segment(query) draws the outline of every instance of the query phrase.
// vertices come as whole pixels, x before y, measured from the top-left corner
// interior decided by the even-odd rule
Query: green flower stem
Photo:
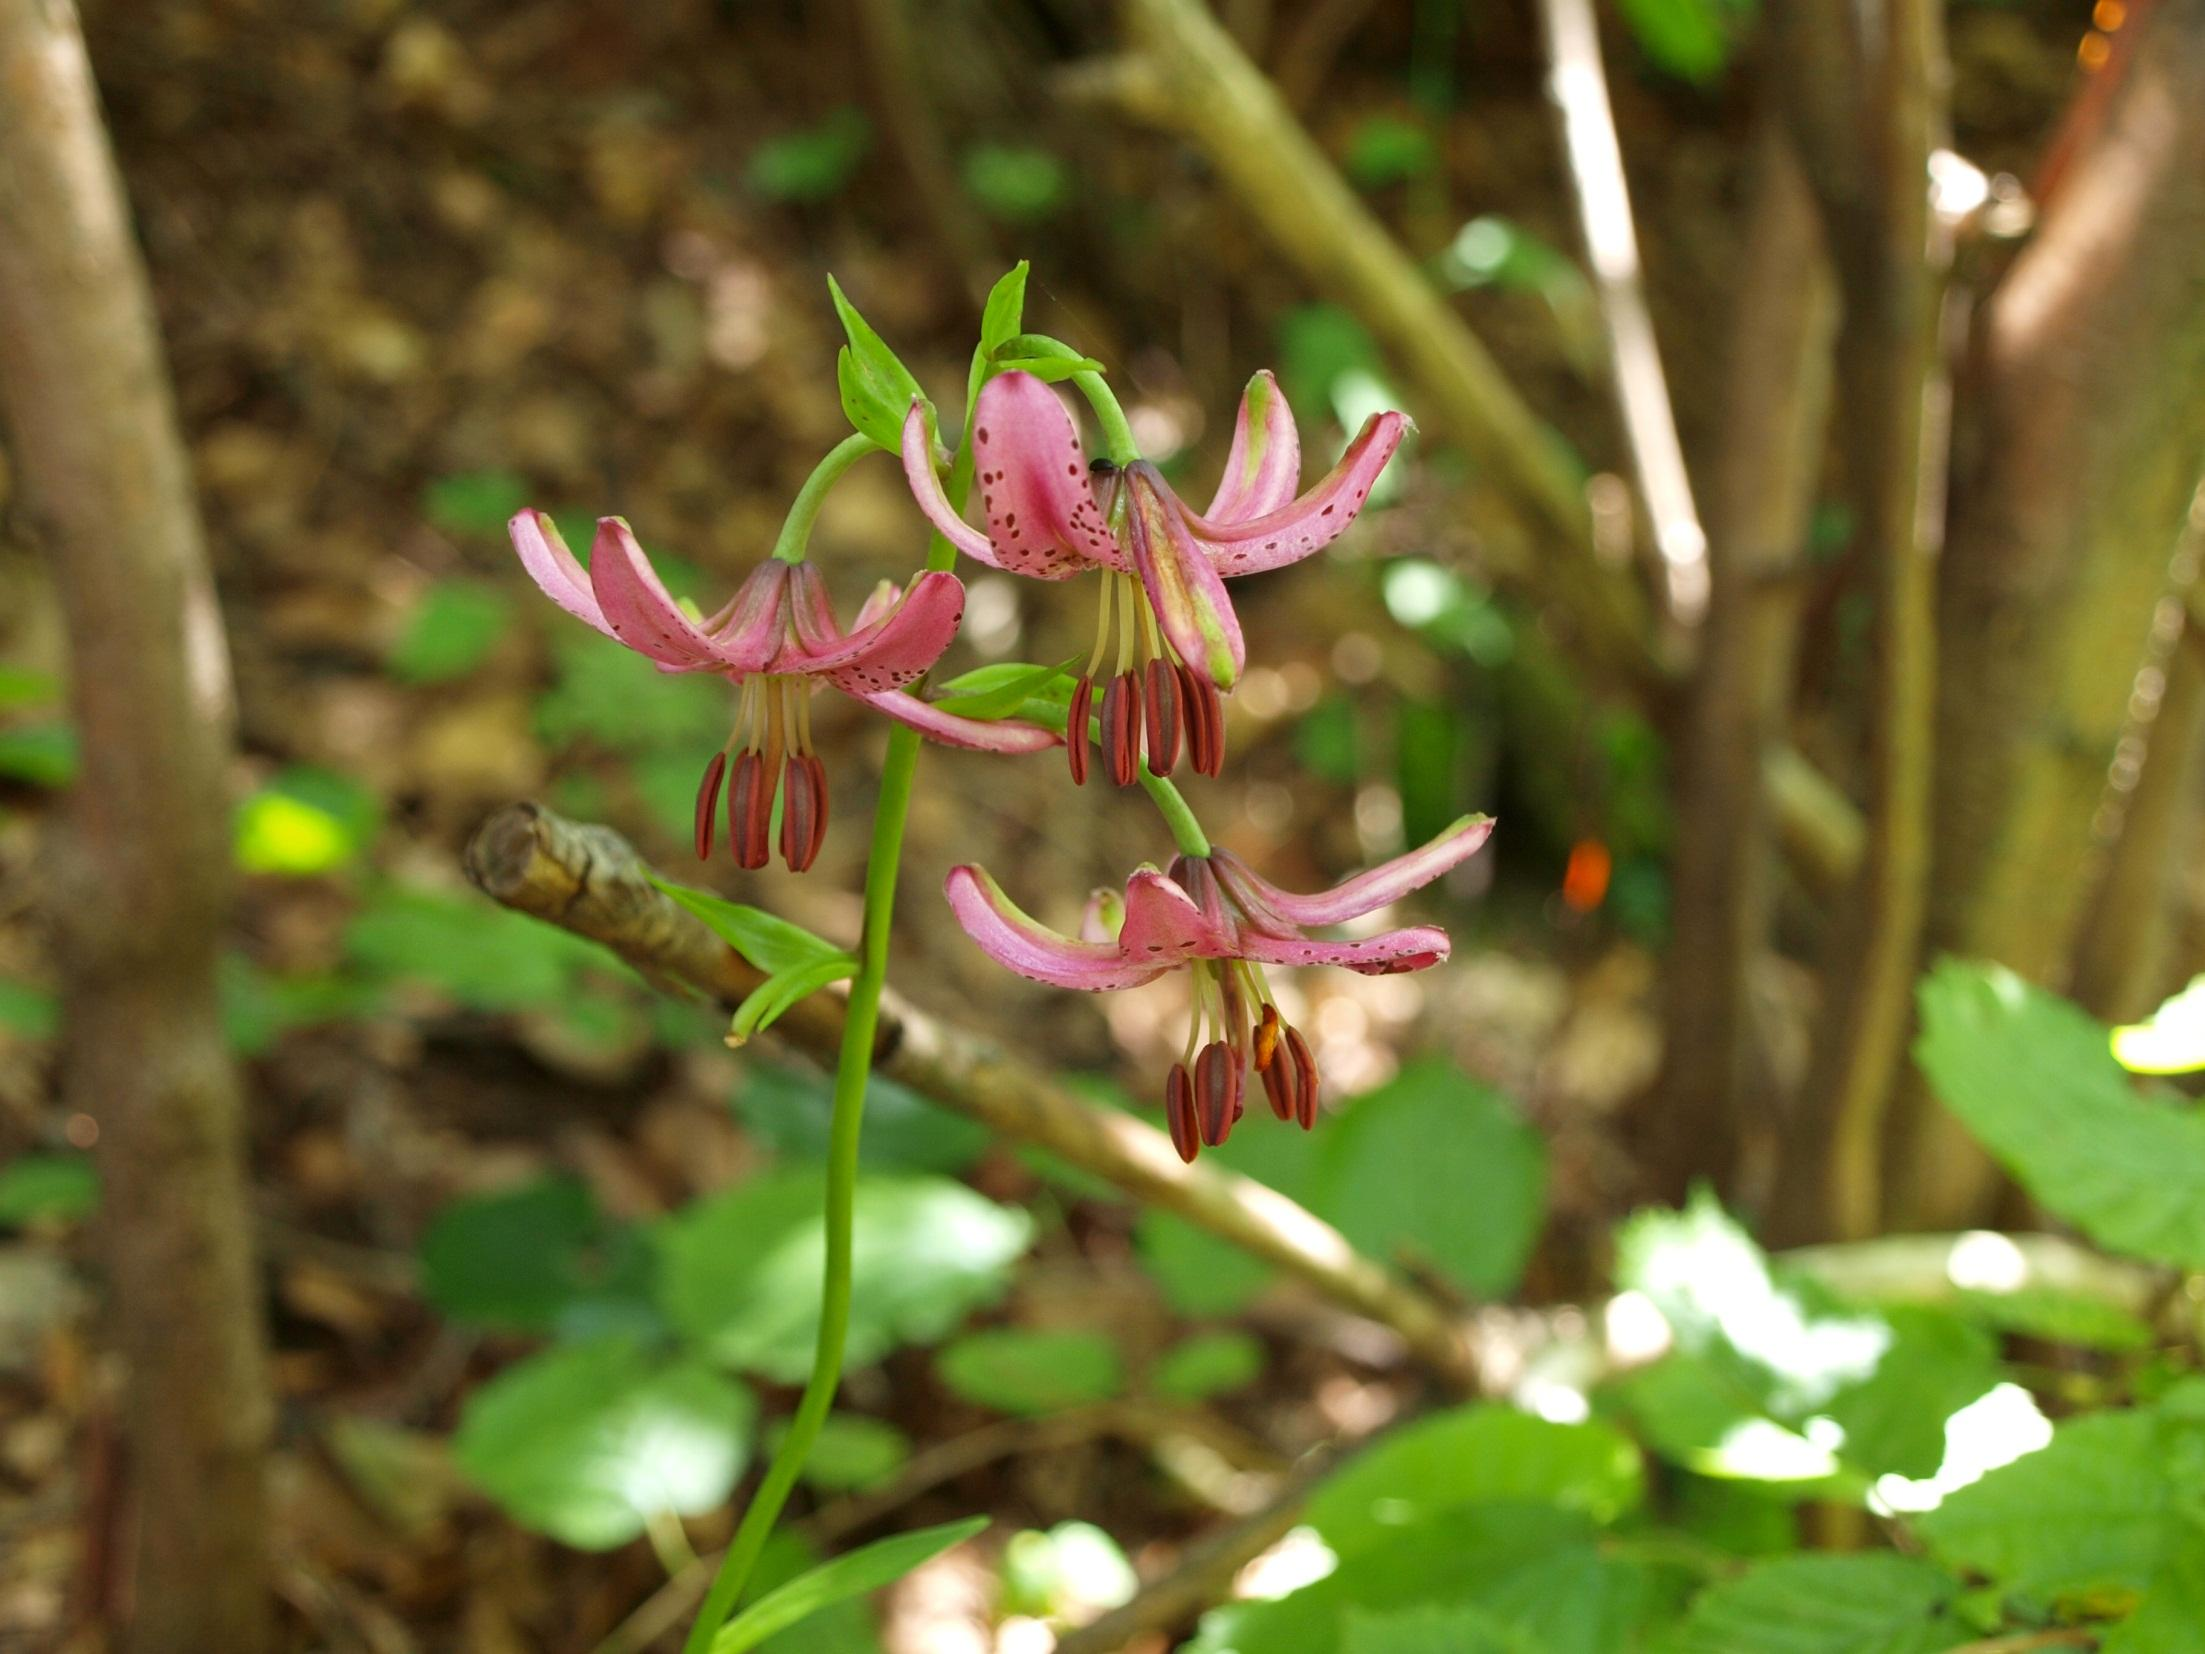
[[[1121,468],[1141,458],[1126,416],[1114,393],[1100,373],[1088,371],[1072,375],[1072,382],[1092,406],[1102,429],[1103,445],[1106,457]]]
[[[1139,773],[1140,781],[1166,822],[1180,851],[1190,857],[1208,857],[1211,846],[1191,807],[1172,781],[1154,774],[1143,758]]]
[[[771,551],[774,558],[791,563],[804,561],[812,528],[830,489],[857,460],[878,449],[878,445],[862,434],[852,434],[823,457],[801,487],[792,504]]]
[[[851,1304],[854,1210],[861,1122],[887,968],[893,906],[921,739],[917,732],[899,723],[891,727],[866,873],[858,970],[852,982],[833,1092],[824,1207],[826,1250],[819,1331],[813,1367],[791,1423],[730,1545],[684,1644],[684,1654],[706,1654],[741,1598],[744,1587],[822,1428],[839,1386]],[[842,455],[841,470],[874,444],[853,436],[824,460],[806,490]],[[949,487],[953,501],[969,492],[972,470],[969,440],[962,445]],[[954,547],[938,533],[930,542],[926,568],[947,571],[957,558]],[[790,521],[806,511],[802,494]]]

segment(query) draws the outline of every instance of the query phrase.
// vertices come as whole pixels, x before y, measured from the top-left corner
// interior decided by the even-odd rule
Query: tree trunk
[[[1988,302],[1963,393],[1965,451],[1956,467],[1951,534],[1941,577],[1935,876],[1929,923],[1931,949],[1996,959],[2057,988],[2075,936],[2096,813],[2201,458],[2196,434],[2205,424],[2205,39],[2205,0],[2163,0],[2103,105],[2103,119],[2078,137],[2033,238]],[[1957,1124],[1917,1093],[1896,1125],[1894,1170],[1902,1183],[1896,1213],[1910,1226],[1964,1225],[1984,1218],[1996,1184],[1992,1167]]]
[[[64,0],[0,0],[0,396],[25,494],[52,552],[73,655],[72,706],[84,760],[51,861],[64,1016],[62,1086],[69,1105],[97,1121],[113,1322],[130,1374],[126,1430],[139,1519],[127,1648],[146,1654],[256,1654],[268,1644],[263,1463],[271,1416],[251,1247],[239,1091],[220,1028],[215,975],[230,871],[225,774],[233,718],[225,647],[149,299],[73,8]]]

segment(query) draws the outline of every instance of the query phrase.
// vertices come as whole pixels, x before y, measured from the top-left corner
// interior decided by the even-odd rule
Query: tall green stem
[[[830,489],[859,458],[878,449],[878,445],[864,434],[852,434],[824,456],[801,487],[784,520],[772,552],[773,558],[792,563],[804,560],[812,527]]]
[[[861,1122],[887,968],[893,907],[921,737],[900,723],[890,732],[867,867],[858,971],[853,979],[834,1083],[824,1201],[826,1248],[820,1323],[813,1367],[791,1423],[731,1542],[684,1645],[684,1654],[706,1654],[737,1601],[822,1428],[840,1383],[851,1303],[854,1210]],[[972,468],[967,442],[951,475],[951,498],[956,501],[969,489]],[[955,562],[955,549],[937,534],[931,542],[926,567],[945,571]],[[859,444],[850,461],[874,445],[858,436],[838,447],[836,455]]]

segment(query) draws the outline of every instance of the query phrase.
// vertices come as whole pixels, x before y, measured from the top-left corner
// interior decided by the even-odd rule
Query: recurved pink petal
[[[743,672],[763,670],[786,642],[791,565],[770,557],[748,575],[726,608],[707,623],[706,632],[731,668]]]
[[[978,720],[947,712],[903,689],[858,694],[854,697],[938,743],[962,749],[1014,754],[1038,751],[1060,744],[1062,738],[1057,731],[1017,720]]]
[[[820,576],[805,564],[791,578],[797,642],[775,659],[773,670],[821,675],[850,694],[863,695],[899,689],[925,674],[946,650],[961,620],[964,604],[963,585],[953,574],[937,571],[922,572],[912,583],[900,603],[861,630],[844,636],[835,626]]]
[[[1204,518],[1215,523],[1237,522],[1276,511],[1293,500],[1299,482],[1300,448],[1294,417],[1273,375],[1267,369],[1253,376],[1243,394],[1223,477]]]
[[[1230,689],[1245,664],[1245,642],[1220,571],[1190,535],[1182,509],[1152,465],[1140,461],[1127,469],[1128,513],[1134,564],[1166,637],[1183,660],[1218,689]]]
[[[901,453],[907,482],[922,513],[960,552],[992,567],[1005,567],[986,535],[965,522],[952,505],[944,491],[934,465],[934,432],[925,404],[915,401],[906,417],[902,434]]]
[[[903,591],[893,581],[881,579],[861,605],[850,628],[851,634],[859,633],[891,612],[903,596]]]
[[[1118,934],[1118,947],[1130,958],[1177,964],[1194,958],[1230,958],[1238,953],[1235,939],[1227,929],[1207,918],[1183,886],[1151,866],[1134,872],[1126,885],[1124,919]]]
[[[1075,941],[1041,924],[1018,907],[982,868],[958,865],[948,876],[944,891],[960,925],[986,954],[1016,973],[1051,985],[1087,991],[1105,991],[1137,986],[1162,974],[1172,963],[1129,960],[1118,944]]]
[[[992,379],[981,391],[972,421],[976,488],[980,494],[997,567],[1046,579],[1065,578],[1097,565],[1125,572],[1126,558],[1111,535],[1091,485],[1089,468],[1075,427],[1062,401],[1048,385],[1029,374],[1013,372]]]
[[[1344,967],[1368,975],[1382,975],[1422,969],[1441,963],[1449,956],[1451,944],[1445,932],[1436,927],[1422,926],[1386,932],[1356,941],[1327,942],[1301,937],[1276,936],[1244,928],[1237,944],[1239,956],[1263,963],[1296,966],[1327,965]]]
[[[626,522],[609,516],[600,520],[589,571],[592,590],[613,635],[621,642],[671,670],[753,670],[757,663],[745,660],[688,616],[660,581]]]
[[[1312,928],[1339,924],[1376,910],[1437,879],[1478,851],[1490,836],[1495,824],[1490,816],[1475,814],[1463,817],[1425,845],[1346,880],[1329,891],[1306,895],[1285,891],[1256,875],[1241,858],[1229,851],[1217,850],[1210,860],[1226,888],[1254,924],[1269,930]]]
[[[1269,513],[1226,523],[1210,518],[1189,519],[1188,527],[1226,577],[1262,572],[1300,560],[1330,544],[1354,521],[1376,480],[1393,455],[1409,427],[1405,414],[1390,412],[1372,416],[1333,470],[1299,498]]]
[[[591,588],[589,576],[567,546],[549,514],[531,508],[520,511],[509,522],[509,536],[527,572],[545,594],[562,609],[609,637],[615,636]]]

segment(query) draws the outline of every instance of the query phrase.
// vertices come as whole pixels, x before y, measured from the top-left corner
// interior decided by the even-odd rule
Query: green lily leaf
[[[944,692],[933,703],[941,709],[974,720],[993,721],[1024,715],[1038,722],[1059,722],[1069,701],[1073,681],[1071,674],[1079,659],[1076,655],[1057,665],[1038,665],[1026,662],[1000,662],[969,671],[941,686]],[[1046,713],[1037,717],[1028,707]]]
[[[855,955],[842,951],[829,957],[776,972],[742,1001],[732,1017],[728,1038],[731,1044],[739,1044],[767,1028],[801,1000],[835,982],[855,976],[859,963]]]
[[[881,1540],[819,1566],[759,1598],[719,1631],[712,1645],[712,1654],[744,1654],[771,1636],[839,1602],[865,1594],[898,1580],[934,1557],[977,1535],[989,1525],[986,1517],[975,1517]]]
[[[903,423],[914,400],[929,404],[916,379],[851,304],[831,275],[827,280],[832,298],[850,343],[838,358],[838,385],[844,410],[853,427],[892,453],[900,449]]]
[[[773,976],[849,958],[845,951],[802,927],[763,910],[727,900],[712,893],[686,887],[652,874],[651,882],[681,906],[694,914],[753,966]]]

